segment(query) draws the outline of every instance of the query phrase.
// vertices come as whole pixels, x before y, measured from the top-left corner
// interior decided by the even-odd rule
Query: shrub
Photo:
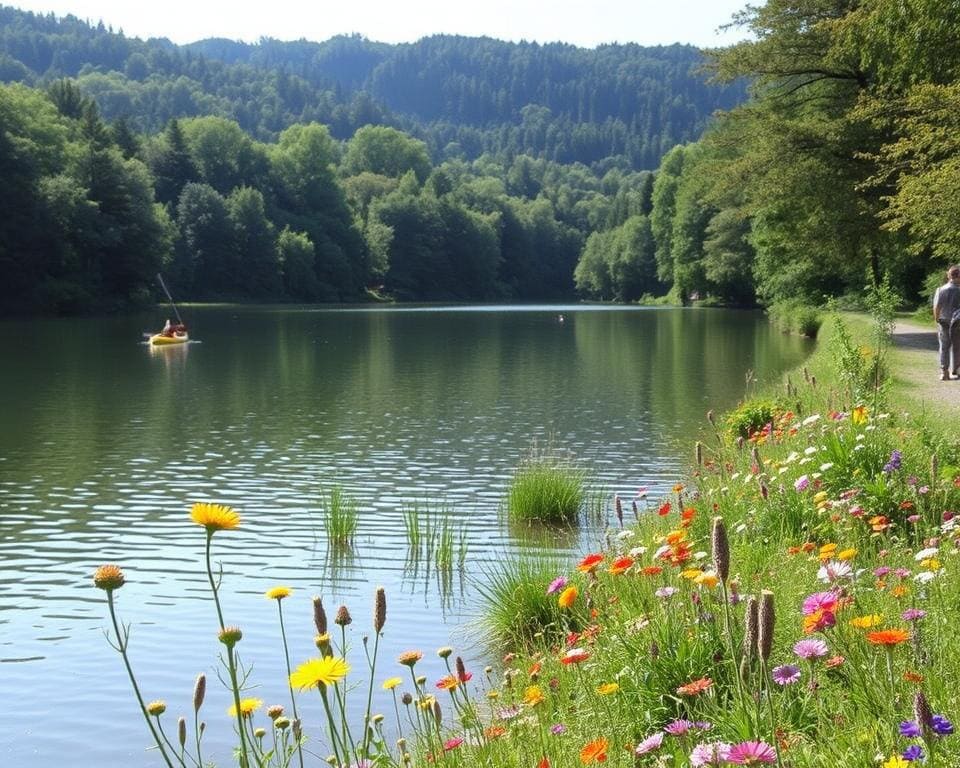
[[[788,332],[801,334],[810,338],[816,338],[823,320],[822,311],[800,299],[787,299],[773,304],[767,308],[767,312],[773,322],[779,327]]]
[[[726,417],[727,426],[735,434],[746,438],[762,429],[768,424],[775,420],[782,409],[774,400],[764,399],[752,399],[742,403]]]

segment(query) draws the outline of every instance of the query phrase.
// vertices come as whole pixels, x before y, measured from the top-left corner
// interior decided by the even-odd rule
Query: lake
[[[217,622],[203,568],[204,532],[188,519],[190,503],[206,499],[232,505],[243,515],[242,528],[214,536],[214,560],[222,564],[225,620],[242,628],[241,656],[252,668],[250,694],[270,703],[289,704],[275,606],[262,593],[277,584],[294,587],[283,607],[293,666],[314,655],[311,596],[322,595],[331,617],[341,601],[351,608],[355,671],[362,676],[361,636],[369,631],[374,588],[385,585],[389,607],[376,683],[399,672],[397,653],[419,647],[426,655],[419,668],[433,683],[445,670],[434,649],[453,644],[474,669],[489,662],[478,638],[476,584],[494,564],[519,551],[550,552],[569,559],[600,544],[604,524],[585,525],[575,534],[543,537],[505,524],[499,509],[515,466],[535,447],[570,452],[609,504],[616,492],[629,502],[645,487],[653,500],[682,478],[707,409],[731,407],[744,395],[748,370],[763,381],[803,361],[809,342],[779,334],[757,313],[699,309],[574,306],[537,307],[305,308],[196,307],[184,312],[196,344],[155,350],[140,343],[140,332],[161,327],[165,314],[121,318],[0,322],[0,673],[0,763],[34,768],[159,766],[120,661],[103,636],[109,621],[103,593],[92,586],[92,572],[101,563],[116,562],[126,571],[127,583],[116,595],[120,617],[131,624],[130,653],[146,699],[165,699],[167,731],[175,734],[177,715],[188,715],[196,673],[208,675],[206,757],[230,765],[229,697],[217,678]],[[466,565],[447,574],[410,559],[401,514],[414,503],[448,516],[465,531]],[[339,554],[326,545],[321,500],[336,485],[360,502],[359,532],[352,551]],[[320,702],[304,702],[305,731],[319,739]],[[390,699],[377,699],[376,711],[392,712]],[[328,754],[315,738],[310,749]]]

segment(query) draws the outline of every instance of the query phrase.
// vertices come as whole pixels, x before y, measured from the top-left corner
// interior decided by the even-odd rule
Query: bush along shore
[[[322,601],[314,600],[317,657],[289,662],[289,700],[269,708],[246,696],[236,650],[243,631],[228,624],[221,611],[210,546],[240,522],[234,510],[210,504],[195,504],[191,518],[206,530],[206,564],[220,626],[222,678],[233,691],[232,719],[202,710],[206,680],[199,678],[191,711],[170,727],[164,702],[143,700],[126,652],[129,637],[116,615],[116,594],[126,578],[116,565],[101,566],[93,581],[107,596],[114,646],[122,657],[162,766],[203,766],[203,719],[222,727],[233,722],[239,766],[385,766],[426,765],[543,768],[587,765],[696,767],[770,764],[785,768],[960,766],[960,740],[953,725],[960,713],[960,648],[954,634],[960,624],[960,458],[956,438],[920,422],[896,407],[878,372],[884,359],[884,334],[852,330],[837,319],[827,330],[797,384],[762,393],[763,407],[741,407],[727,419],[707,415],[690,478],[662,499],[619,499],[606,547],[564,567],[541,561],[504,569],[495,588],[486,589],[488,636],[499,639],[498,665],[470,671],[452,648],[412,649],[396,659],[378,659],[378,643],[386,621],[386,594],[378,589],[361,665],[348,663],[346,626],[353,620],[344,606],[329,625]],[[301,723],[297,704],[309,696],[322,701],[323,722]],[[391,691],[392,711],[375,713],[370,704],[374,687]],[[276,602],[284,648],[283,602],[291,590],[279,586],[266,595]],[[347,697],[367,703],[362,722],[349,723]],[[515,608],[503,611],[511,577],[523,582]]]

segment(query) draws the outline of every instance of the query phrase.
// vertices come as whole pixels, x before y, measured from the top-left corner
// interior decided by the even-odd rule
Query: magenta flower
[[[808,475],[803,475],[797,479],[794,484],[794,487],[796,491],[801,493],[807,489],[810,483]]]
[[[825,642],[819,639],[804,639],[796,643],[793,647],[794,653],[799,657],[806,660],[811,660],[828,655],[828,648]]]
[[[810,615],[818,611],[835,612],[838,601],[838,594],[833,591],[826,591],[812,594],[805,598],[803,602],[802,611],[803,615]]]
[[[696,746],[691,753],[690,758],[690,763],[693,768],[701,768],[705,766],[722,766],[728,759],[731,748],[730,744],[719,742],[714,743],[703,743]]]
[[[903,620],[909,622],[919,620],[926,616],[926,611],[915,608],[911,608],[904,611],[901,615]]]
[[[781,665],[773,668],[772,673],[772,678],[775,683],[782,686],[786,686],[798,682],[801,676],[800,668],[794,665]]]
[[[664,733],[659,731],[640,742],[634,749],[634,753],[638,756],[646,754],[659,749],[662,744],[664,736]]]
[[[874,576],[878,578],[882,578],[886,576],[890,573],[892,569],[888,566],[879,566],[874,571]]]
[[[549,586],[546,593],[548,595],[552,595],[566,587],[568,581],[566,577],[560,576],[552,581]]]
[[[757,765],[776,762],[776,752],[771,746],[761,741],[747,741],[732,746],[727,757],[727,762],[738,765]]]

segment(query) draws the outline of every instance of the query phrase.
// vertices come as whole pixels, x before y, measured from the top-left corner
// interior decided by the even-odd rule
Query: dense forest
[[[859,294],[866,283],[886,277],[907,299],[921,299],[947,262],[957,259],[960,194],[960,13],[955,0],[771,0],[737,17],[753,36],[746,42],[702,56],[686,47],[602,46],[593,50],[445,36],[393,47],[350,36],[322,43],[262,41],[257,46],[212,39],[181,48],[162,40],[134,41],[103,27],[0,8],[0,211],[0,311],[65,313],[125,307],[155,297],[154,274],[162,269],[182,299],[349,301],[380,295],[401,300],[498,301],[570,299],[701,301],[749,306]],[[706,85],[692,74],[705,61],[711,80],[728,86]],[[700,136],[706,111],[725,105]],[[749,100],[736,104],[744,82],[750,82]]]
[[[670,150],[657,171],[650,216],[589,235],[577,272],[577,284],[586,295],[631,298],[657,281],[670,286],[674,300],[708,296],[719,302],[770,304],[796,298],[817,305],[830,296],[861,295],[865,285],[885,278],[908,301],[929,300],[933,286],[943,283],[945,267],[960,259],[960,4],[955,0],[772,0],[745,10],[739,18],[754,39],[711,54],[713,76],[729,82],[748,77],[752,83],[751,100],[719,117],[700,141]],[[652,238],[654,259],[636,245]],[[637,288],[637,275],[644,275],[644,287]]]

